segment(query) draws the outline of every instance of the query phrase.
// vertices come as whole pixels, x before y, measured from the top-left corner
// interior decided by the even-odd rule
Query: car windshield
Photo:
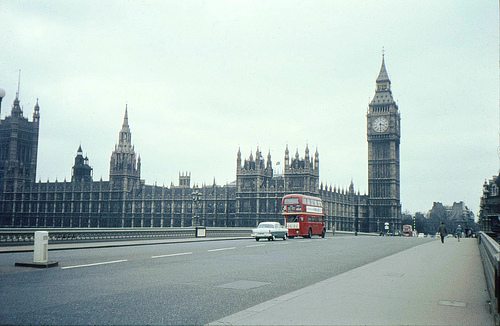
[[[263,224],[259,224],[258,228],[274,228],[274,225],[270,223],[261,223]]]

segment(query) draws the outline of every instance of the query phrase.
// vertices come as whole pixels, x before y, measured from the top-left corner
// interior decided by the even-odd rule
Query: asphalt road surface
[[[24,267],[13,267],[15,262],[32,261],[33,253],[0,254],[0,324],[121,324],[169,324],[182,325],[205,324],[271,299],[431,240],[418,238],[345,236],[337,237],[267,241],[237,240],[96,249],[49,251],[49,260],[59,261],[59,267],[47,269],[36,269]]]

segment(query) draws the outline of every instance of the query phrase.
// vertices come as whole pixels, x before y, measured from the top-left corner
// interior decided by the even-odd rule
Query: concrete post
[[[37,231],[35,232],[34,243],[34,263],[41,263],[45,264],[48,263],[48,232],[46,231]]]
[[[33,262],[16,262],[14,266],[27,267],[42,268],[46,268],[58,266],[58,262],[51,261],[53,262],[48,261],[48,242],[49,236],[47,231],[35,231],[34,244],[34,255]]]

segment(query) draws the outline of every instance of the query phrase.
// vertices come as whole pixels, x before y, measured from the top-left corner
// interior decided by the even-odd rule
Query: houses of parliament
[[[306,144],[303,155],[289,152],[288,145],[284,150],[284,167],[282,173],[276,174],[273,168],[271,153],[265,155],[258,149],[247,158],[243,158],[239,149],[236,155],[236,181],[226,185],[216,185],[192,186],[190,173],[180,173],[178,184],[167,187],[146,184],[141,178],[141,159],[135,153],[126,109],[116,145],[110,160],[109,181],[94,180],[89,159],[83,156],[81,145],[77,150],[72,169],[71,181],[36,182],[37,158],[41,110],[37,100],[31,120],[24,116],[18,93],[13,103],[10,115],[0,121],[0,227],[79,228],[115,228],[186,227],[198,225],[210,227],[253,227],[262,221],[284,221],[281,212],[281,199],[285,194],[298,193],[322,197],[327,229],[351,231],[380,232],[384,227],[384,223],[389,223],[392,231],[401,229],[400,174],[399,146],[400,142],[400,113],[391,91],[391,85],[383,57],[379,74],[376,80],[376,90],[367,112],[368,172],[368,194],[357,193],[352,182],[346,189],[333,188],[319,183],[320,160],[318,151],[311,153]]]

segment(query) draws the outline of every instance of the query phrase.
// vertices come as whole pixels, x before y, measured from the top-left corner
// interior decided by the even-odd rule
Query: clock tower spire
[[[369,220],[369,231],[384,232],[384,224],[389,222],[389,232],[401,229],[400,177],[400,153],[399,149],[400,141],[400,115],[398,107],[392,96],[391,84],[385,64],[385,56],[383,55],[380,71],[376,81],[375,95],[369,105],[367,116],[368,163]]]

